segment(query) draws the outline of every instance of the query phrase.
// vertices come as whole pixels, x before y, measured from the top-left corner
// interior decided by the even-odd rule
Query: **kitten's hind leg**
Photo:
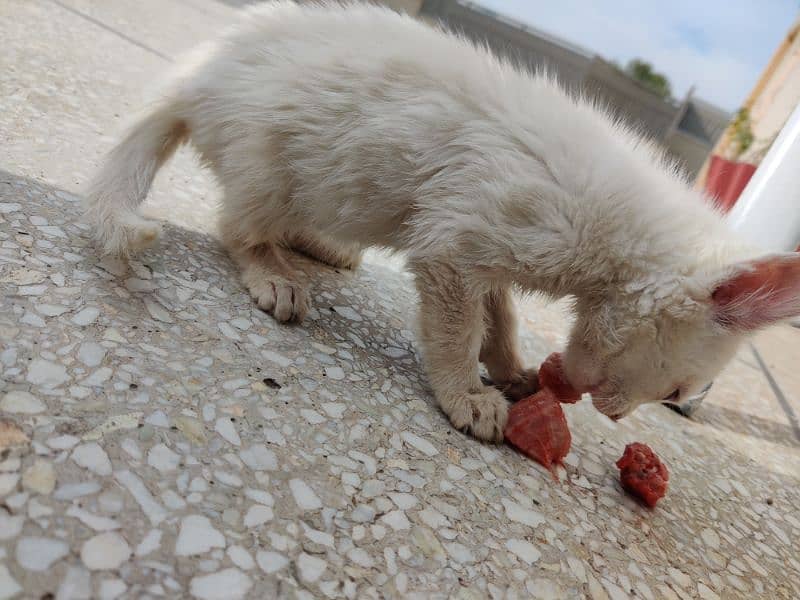
[[[353,270],[357,268],[361,261],[361,248],[355,244],[349,245],[341,244],[328,240],[317,234],[309,231],[304,231],[288,235],[286,241],[287,245],[294,250],[318,261],[335,268]]]
[[[309,310],[309,298],[301,275],[286,257],[288,251],[283,245],[286,231],[290,229],[286,220],[288,198],[285,187],[278,180],[267,182],[253,190],[244,185],[236,178],[226,184],[220,219],[220,230],[224,244],[240,268],[243,282],[259,307],[273,316],[279,322],[301,322]]]
[[[243,282],[259,307],[268,312],[279,322],[302,322],[309,309],[308,295],[304,286],[283,255],[283,249],[274,242],[263,242],[254,246],[228,244],[229,250],[241,268]]]

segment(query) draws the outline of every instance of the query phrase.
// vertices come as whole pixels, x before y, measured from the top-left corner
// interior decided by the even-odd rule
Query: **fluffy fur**
[[[308,308],[308,296],[285,257],[297,249],[339,266],[356,266],[361,248],[375,246],[406,252],[420,292],[420,339],[433,392],[454,425],[483,439],[501,440],[507,404],[500,392],[481,383],[477,365],[482,359],[495,382],[521,396],[535,388],[535,380],[519,361],[511,289],[575,296],[577,319],[565,356],[566,374],[575,386],[594,393],[596,407],[610,416],[621,417],[643,402],[699,392],[731,356],[744,332],[799,312],[800,269],[783,269],[779,277],[758,277],[775,260],[797,264],[794,257],[747,262],[758,254],[735,241],[714,209],[678,176],[654,147],[586,101],[566,95],[551,78],[523,73],[467,42],[386,10],[365,5],[337,6],[274,2],[243,12],[242,24],[186,61],[157,105],[115,149],[87,192],[87,210],[104,251],[125,255],[155,240],[160,227],[136,213],[158,169],[180,143],[190,142],[225,190],[220,222],[223,240],[241,266],[244,281],[257,303],[281,321],[302,320]]]

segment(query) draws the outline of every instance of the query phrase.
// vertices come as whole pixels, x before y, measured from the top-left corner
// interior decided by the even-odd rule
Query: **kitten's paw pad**
[[[443,404],[443,408],[455,428],[472,435],[478,439],[498,443],[502,442],[504,438],[503,433],[508,417],[508,402],[498,390],[487,387],[484,391],[477,393],[460,395]]]
[[[308,294],[301,285],[281,278],[275,278],[245,282],[253,298],[261,309],[272,314],[275,319],[280,322],[302,322],[309,310]]]
[[[503,392],[507,399],[515,402],[528,397],[538,392],[540,388],[538,376],[538,369],[533,368],[521,371],[513,377],[510,381],[495,383],[496,387]]]

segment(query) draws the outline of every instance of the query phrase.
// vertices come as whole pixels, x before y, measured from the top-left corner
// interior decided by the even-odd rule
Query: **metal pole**
[[[792,114],[727,217],[730,226],[745,238],[766,250],[779,251],[793,251],[800,242],[800,103]]]

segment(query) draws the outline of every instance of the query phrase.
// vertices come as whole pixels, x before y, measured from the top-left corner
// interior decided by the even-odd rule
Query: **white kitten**
[[[581,390],[593,392],[596,406],[608,416],[621,417],[643,402],[686,398],[702,389],[734,353],[742,334],[800,312],[800,256],[761,257],[732,238],[716,212],[671,169],[650,145],[588,103],[569,97],[551,80],[522,73],[471,44],[384,9],[365,6],[302,6],[280,1],[245,11],[243,24],[185,64],[159,105],[138,123],[114,151],[88,191],[87,209],[105,251],[124,255],[155,240],[160,227],[136,213],[158,169],[180,143],[191,143],[225,190],[220,222],[224,242],[241,266],[244,281],[257,303],[281,321],[303,320],[309,298],[284,256],[298,249],[336,266],[355,267],[362,247],[377,246],[407,252],[420,294],[421,341],[429,377],[437,398],[454,425],[482,439],[501,440],[508,405],[499,391],[481,384],[477,362],[484,361],[493,380],[519,397],[535,388],[535,380],[519,360],[510,290],[542,291],[554,296],[575,295],[577,319],[565,356],[566,377]]]

